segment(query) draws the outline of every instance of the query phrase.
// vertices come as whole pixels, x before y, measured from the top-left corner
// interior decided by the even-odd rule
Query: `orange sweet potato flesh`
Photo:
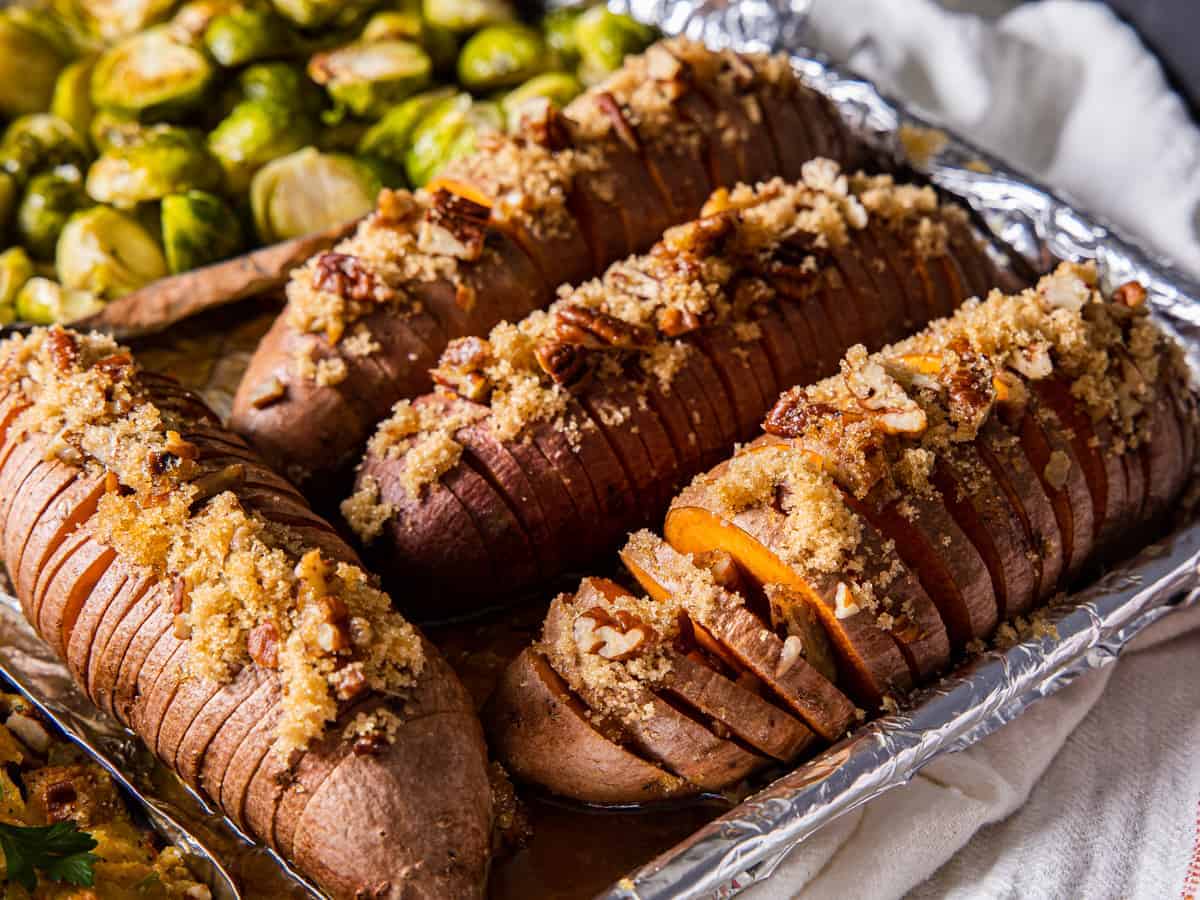
[[[825,153],[850,168],[864,156],[861,146],[848,133],[831,104],[792,78],[775,83],[759,76],[747,87],[731,88],[726,80],[701,83],[699,71],[721,68],[716,55],[693,44],[680,56],[697,77],[682,80],[685,89],[672,108],[681,123],[704,121],[704,127],[691,126],[698,141],[656,142],[635,115],[630,125],[642,151],[637,154],[611,132],[599,137],[573,124],[572,116],[590,115],[604,89],[598,88],[580,98],[566,112],[572,149],[587,149],[599,166],[579,173],[568,203],[574,239],[545,253],[521,231],[508,235],[493,227],[490,240],[502,249],[458,266],[457,283],[444,279],[414,284],[412,293],[421,306],[378,308],[362,320],[381,348],[369,358],[344,353],[320,335],[301,334],[284,315],[277,320],[254,356],[235,401],[232,423],[290,478],[322,488],[324,482],[313,477],[338,471],[352,463],[375,425],[398,399],[414,396],[430,388],[428,371],[450,338],[485,333],[498,322],[549,304],[559,283],[578,283],[617,259],[648,248],[666,226],[694,217],[710,189],[740,180],[751,184],[777,174],[781,167],[760,129],[716,127],[712,118],[692,114],[698,92],[716,106],[742,114],[748,103],[766,110],[789,104],[801,120],[819,119],[830,140],[781,143],[787,171],[794,171],[815,152]],[[351,373],[340,385],[323,385],[294,376],[292,358],[315,340],[314,360],[339,357]],[[697,181],[712,154],[729,151],[742,162],[735,171],[722,171],[720,182]],[[610,202],[613,182],[632,191],[631,178],[643,186],[634,199],[645,209],[623,213],[621,204]],[[283,397],[265,406],[255,400],[275,377],[284,387]],[[487,197],[486,177],[471,186]],[[464,309],[462,287],[475,298]],[[734,143],[719,150],[712,144],[726,140]],[[772,120],[784,121],[781,111]]]
[[[46,437],[7,430],[0,451],[0,485],[19,477],[26,489],[0,522],[5,564],[16,576],[18,594],[40,634],[61,654],[88,695],[140,733],[167,764],[250,828],[250,833],[265,843],[285,851],[290,859],[334,897],[481,897],[489,863],[491,816],[486,750],[470,699],[432,645],[424,644],[426,663],[397,713],[403,721],[395,741],[376,755],[355,755],[341,736],[349,709],[330,728],[331,738],[317,742],[292,761],[297,774],[323,770],[327,775],[296,797],[287,768],[270,762],[276,737],[265,725],[279,692],[277,674],[251,665],[227,684],[179,676],[189,648],[173,631],[170,587],[95,539],[89,525],[105,480],[62,463],[46,463],[35,478],[31,462],[44,456]],[[207,460],[246,459],[245,505],[271,520],[297,522],[297,533],[320,540],[331,558],[353,561],[357,556],[232,434],[221,435],[208,413],[196,423],[194,436]],[[148,377],[149,396],[183,409],[204,409],[199,401]],[[370,693],[359,710],[396,702]],[[235,753],[256,724],[258,740]]]

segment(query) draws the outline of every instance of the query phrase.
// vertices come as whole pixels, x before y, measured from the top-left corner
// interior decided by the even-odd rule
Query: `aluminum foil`
[[[789,850],[836,817],[906,781],[936,756],[969,746],[1086,671],[1112,663],[1136,633],[1173,610],[1200,602],[1200,525],[1188,525],[1046,615],[1056,632],[981,656],[914,699],[907,710],[875,722],[778,781],[612,887],[604,896],[614,898],[727,897],[768,876]],[[880,93],[870,84],[802,47],[808,0],[616,0],[609,5],[661,26],[662,30],[744,50],[787,50],[807,82],[831,97],[852,127],[900,164],[913,168],[976,211],[980,226],[1034,272],[1050,270],[1058,258],[1096,260],[1109,288],[1135,278],[1147,286],[1156,314],[1185,342],[1195,373],[1200,371],[1200,284],[1046,187]],[[0,671],[113,774],[164,837],[181,846],[220,898],[320,895],[273,854],[254,847],[152,758],[135,738],[94,709],[24,621],[15,600],[0,593]],[[202,368],[186,380],[225,410],[237,360],[262,330],[259,322],[228,327],[177,327],[167,346],[147,350],[162,355],[173,371],[182,359]],[[932,130],[942,146],[930,158],[907,158],[901,134],[912,128]]]

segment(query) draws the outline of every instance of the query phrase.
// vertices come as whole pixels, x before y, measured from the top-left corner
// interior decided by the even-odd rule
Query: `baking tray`
[[[1200,602],[1200,523],[1190,522],[1047,612],[1037,635],[979,656],[936,685],[912,697],[904,710],[870,724],[748,799],[610,887],[602,896],[620,898],[728,897],[765,878],[791,849],[832,819],[907,781],[936,756],[969,746],[1084,672],[1110,664],[1141,629],[1180,608]],[[1108,289],[1134,278],[1147,287],[1155,315],[1184,342],[1194,374],[1200,369],[1200,284],[1069,200],[876,90],[871,84],[802,47],[807,1],[630,0],[610,4],[674,34],[683,33],[715,45],[750,50],[788,50],[802,77],[833,100],[851,126],[900,167],[912,169],[974,210],[978,224],[1032,272],[1048,271],[1058,259],[1095,260]],[[234,828],[160,767],[136,740],[93,708],[21,618],[16,601],[0,595],[0,669],[54,721],[110,770],[140,803],[166,838],[181,845],[223,900],[246,896],[302,896],[314,890],[272,854],[249,845]],[[227,412],[231,386],[270,317],[222,310],[215,320],[180,323],[168,336],[141,348],[142,356],[200,390],[219,412]]]

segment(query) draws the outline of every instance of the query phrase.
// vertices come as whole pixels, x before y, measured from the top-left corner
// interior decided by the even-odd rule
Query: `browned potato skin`
[[[490,859],[491,799],[482,731],[467,693],[433,646],[425,641],[425,664],[410,694],[398,700],[375,695],[343,712],[326,737],[292,760],[295,772],[326,771],[296,803],[276,765],[254,771],[227,767],[229,763],[256,764],[262,755],[233,753],[240,740],[224,740],[229,752],[213,752],[242,708],[262,714],[242,717],[248,727],[270,713],[280,692],[275,672],[248,667],[230,684],[192,680],[177,688],[178,668],[163,663],[182,659],[187,650],[167,625],[163,604],[170,587],[146,576],[92,537],[80,506],[93,492],[62,490],[68,507],[31,494],[62,488],[62,478],[30,479],[17,516],[7,506],[0,527],[5,565],[14,571],[19,558],[48,561],[18,583],[19,599],[44,637],[64,655],[73,674],[90,696],[137,730],[184,778],[214,798],[230,783],[245,785],[229,795],[226,812],[250,821],[255,838],[283,850],[277,835],[287,834],[286,855],[333,897],[482,897]],[[298,511],[306,516],[302,534],[319,537],[328,555],[353,562],[357,556],[235,437],[228,435],[220,454],[235,450],[247,460],[248,476],[243,502],[269,519],[290,522]],[[382,706],[391,706],[403,721],[396,741],[375,754],[355,754],[341,735],[354,713]],[[2,417],[5,431],[0,437],[0,485],[17,476],[16,467],[44,455],[45,438],[15,433],[9,417]],[[205,452],[214,452],[215,442],[200,435],[217,431],[215,415],[206,414],[192,436]],[[237,694],[233,717],[196,717],[197,710],[218,708],[226,694]],[[111,613],[110,638],[98,646],[78,629],[90,629],[93,638]],[[148,378],[152,398],[171,403],[170,391]],[[75,483],[90,486],[91,477],[77,469]],[[80,523],[70,536],[59,525],[64,521]]]
[[[299,483],[325,484],[319,476],[339,472],[353,462],[372,429],[396,401],[422,393],[430,388],[428,371],[451,338],[484,333],[503,319],[514,320],[553,301],[558,284],[579,282],[629,253],[645,251],[660,235],[665,224],[680,223],[695,215],[710,190],[739,181],[753,183],[779,174],[774,153],[750,153],[748,148],[770,141],[759,129],[725,127],[712,115],[700,129],[702,146],[657,148],[633,125],[642,147],[636,154],[611,135],[601,140],[586,137],[571,123],[572,111],[597,100],[599,88],[577,99],[566,112],[574,146],[595,149],[619,185],[652,181],[647,168],[653,168],[662,183],[639,200],[657,215],[604,216],[599,222],[587,218],[606,205],[600,197],[610,189],[587,172],[578,179],[569,207],[582,213],[576,228],[583,238],[557,254],[525,253],[519,233],[509,236],[492,229],[492,238],[503,244],[502,252],[459,266],[461,283],[475,292],[475,303],[465,311],[454,302],[456,286],[444,280],[415,285],[420,310],[381,307],[362,320],[382,349],[365,359],[345,357],[351,375],[339,385],[325,386],[293,377],[289,368],[294,353],[313,336],[317,339],[316,360],[339,354],[324,337],[300,334],[282,315],[262,341],[237,393],[231,422],[234,430],[247,436],[272,464]],[[790,103],[798,118],[811,124],[807,135],[792,127],[778,137],[788,172],[814,156],[833,157],[849,171],[858,165],[865,152],[846,130],[833,106],[806,86],[793,82],[781,88],[758,82],[743,94],[717,97],[725,88],[703,86],[715,106],[741,110],[746,102],[767,109]],[[709,155],[738,158],[738,166],[720,172],[723,181],[697,187],[689,182]],[[259,388],[276,376],[287,386],[284,398],[258,409],[251,401]],[[682,120],[694,119],[681,99],[675,112]],[[678,157],[689,154],[698,157],[681,166]]]

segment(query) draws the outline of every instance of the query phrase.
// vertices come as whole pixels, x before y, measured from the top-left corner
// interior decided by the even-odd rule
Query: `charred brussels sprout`
[[[423,118],[435,105],[455,95],[454,88],[448,87],[429,91],[409,98],[389,111],[383,118],[369,129],[357,146],[357,152],[361,155],[380,159],[395,165],[403,165],[415,130]]]
[[[174,0],[65,0],[70,3],[72,16],[89,32],[105,43],[112,43],[143,30],[165,19],[175,4]]]
[[[246,68],[240,75],[238,81],[242,96],[248,100],[263,100],[273,102],[315,115],[324,103],[321,91],[305,75],[301,69],[289,63],[275,62],[258,64]]]
[[[49,107],[55,83],[65,61],[52,44],[39,34],[18,24],[10,12],[0,12],[0,116],[16,116],[43,111]]]
[[[312,148],[307,148],[266,165],[254,178],[251,187],[251,203],[255,225],[260,241],[267,243],[290,239],[326,229],[359,218],[372,210],[381,185],[370,167],[351,157],[335,154],[323,154]]]
[[[579,50],[576,35],[576,26],[582,10],[574,8],[560,8],[551,11],[544,16],[540,23],[546,44],[554,54],[559,65],[568,68],[575,66],[579,60]]]
[[[475,151],[479,134],[503,130],[503,116],[496,104],[475,102],[467,94],[459,94],[439,102],[431,108],[413,132],[411,142],[405,158],[405,169],[410,183],[416,186],[423,186],[449,162]]]
[[[54,115],[42,113],[22,116],[11,123],[0,141],[0,168],[21,181],[39,172],[63,166],[73,167],[81,171],[86,168],[91,155],[83,139],[70,124]]]
[[[167,274],[166,262],[159,246],[149,231],[132,216],[104,206],[98,206],[73,215],[61,233],[56,250],[56,269],[64,287],[72,290],[87,291],[102,299],[112,299],[131,292]]]
[[[270,10],[243,8],[238,8],[214,18],[204,32],[204,44],[211,56],[222,66],[233,67],[256,61],[285,55],[296,47],[296,38],[283,20]]]
[[[16,222],[17,234],[23,244],[35,258],[48,260],[54,257],[56,243],[63,228],[72,214],[91,205],[78,177],[73,175],[69,177],[53,172],[46,172],[36,176],[29,182],[17,211]]]
[[[115,147],[105,152],[89,169],[86,184],[87,193],[96,201],[129,210],[140,203],[158,200],[170,194],[192,189],[213,190],[220,186],[222,179],[221,167],[197,133],[172,126],[157,126],[148,130],[127,146]]]
[[[129,146],[141,139],[151,126],[142,125],[134,116],[109,110],[96,110],[89,126],[89,135],[93,146],[101,153],[106,152],[112,148]]]
[[[95,59],[79,59],[63,70],[56,82],[50,107],[50,112],[72,126],[79,136],[87,135],[95,112],[91,97],[91,79],[95,64]]]
[[[101,55],[92,77],[92,100],[96,106],[146,117],[157,117],[193,107],[203,98],[214,76],[213,66],[201,51],[176,39],[169,26],[159,26],[125,39]]]
[[[528,109],[533,102],[546,99],[561,109],[583,90],[582,85],[574,75],[561,72],[549,72],[534,77],[506,95],[500,103],[506,118],[507,125],[510,131],[515,131],[519,124],[523,110]]]
[[[432,74],[432,61],[422,48],[409,41],[391,40],[371,43],[358,42],[313,57],[308,66],[309,77],[325,88],[333,100],[356,115],[375,118],[386,112],[389,107],[429,84]]]
[[[96,313],[103,308],[103,302],[89,291],[68,288],[48,278],[32,277],[22,287],[15,298],[14,312],[17,319],[35,324],[44,325],[56,322],[68,323]]]
[[[20,247],[12,247],[0,254],[0,324],[7,324],[15,318],[14,305],[21,288],[35,275],[34,267],[25,250]]]
[[[331,24],[336,26],[350,24],[361,17],[367,4],[366,0],[271,0],[271,4],[279,14],[292,23],[302,28],[309,29],[322,25]]]
[[[180,273],[227,258],[237,253],[242,247],[241,225],[236,215],[221,199],[211,194],[199,191],[191,191],[164,197],[161,206],[161,228],[167,266],[172,273]]]
[[[581,74],[586,81],[596,81],[619,68],[627,55],[639,53],[652,43],[656,36],[655,30],[626,15],[611,12],[605,6],[595,6],[580,15],[575,31],[578,49],[582,59]]]
[[[471,37],[464,46],[458,58],[457,71],[460,82],[467,88],[476,92],[485,92],[512,87],[545,70],[548,60],[547,48],[539,32],[530,26],[519,23],[507,23],[486,28]]]
[[[512,20],[515,16],[515,10],[507,0],[423,0],[423,10],[426,20],[433,24],[455,31],[471,31],[495,24]]]
[[[239,103],[208,137],[210,151],[217,157],[225,171],[227,182],[231,189],[240,193],[247,188],[253,175],[265,164],[308,145],[313,139],[313,125],[309,118],[289,105],[266,99],[250,99]]]
[[[169,22],[172,34],[179,42],[192,44],[201,42],[205,32],[214,19],[243,7],[240,0],[190,0],[179,8]]]
[[[398,10],[385,10],[375,13],[368,22],[361,35],[360,40],[368,43],[391,40],[405,40],[419,43],[430,57],[435,70],[444,71],[452,67],[458,52],[458,39],[453,31],[425,22],[417,8]]]

